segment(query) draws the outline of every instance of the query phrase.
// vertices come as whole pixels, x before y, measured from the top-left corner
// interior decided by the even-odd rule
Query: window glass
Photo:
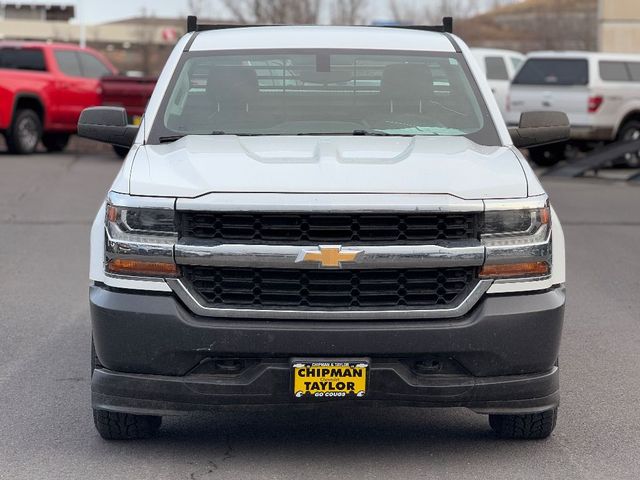
[[[509,80],[509,76],[504,58],[500,57],[486,57],[485,61],[487,76],[488,80]]]
[[[204,135],[219,132],[242,135],[287,135],[306,134],[351,135],[358,129],[393,135],[466,136],[482,144],[499,144],[497,133],[475,84],[469,81],[469,74],[461,54],[348,51],[305,51],[288,50],[281,53],[241,52],[202,52],[189,54],[178,68],[152,130],[151,139],[179,134],[195,134]]]
[[[514,84],[531,85],[557,85],[564,86],[587,85],[589,80],[588,63],[586,59],[571,59],[531,58],[526,61],[521,69],[516,76],[513,82]]]
[[[519,57],[510,57],[510,60],[512,64],[514,71],[518,71],[522,65],[524,61],[523,58]]]
[[[632,81],[636,82],[640,82],[640,62],[628,62],[627,65],[631,78]]]
[[[0,48],[0,68],[39,71],[46,71],[46,67],[44,55],[41,49],[31,48],[18,48],[7,47],[3,48]]]
[[[102,63],[99,59],[92,55],[87,53],[79,52],[78,55],[79,55],[82,72],[84,77],[93,78],[99,78],[113,74],[108,67]]]
[[[82,76],[82,73],[79,61],[78,56],[75,51],[57,50],[54,55],[59,68],[65,75],[78,77]]]
[[[626,66],[624,62],[604,61],[599,62],[600,75],[603,80],[607,81],[622,82],[630,81],[630,76]]]

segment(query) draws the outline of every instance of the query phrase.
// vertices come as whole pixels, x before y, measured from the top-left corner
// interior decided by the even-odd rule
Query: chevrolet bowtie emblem
[[[362,250],[342,250],[342,246],[320,246],[316,249],[303,251],[298,256],[295,263],[302,262],[318,262],[322,267],[333,268],[341,268],[343,263],[351,262],[355,262],[357,258],[362,252]]]

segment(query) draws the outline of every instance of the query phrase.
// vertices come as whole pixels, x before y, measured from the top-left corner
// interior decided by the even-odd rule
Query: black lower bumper
[[[348,402],[433,406],[462,406],[486,413],[543,411],[558,404],[558,370],[556,366],[561,334],[565,296],[562,288],[534,294],[487,296],[467,315],[459,319],[412,321],[293,321],[235,320],[198,317],[190,313],[171,295],[119,292],[92,286],[90,295],[94,338],[99,365],[92,378],[93,408],[144,414],[173,414],[186,411],[209,409],[218,405],[301,403],[293,396],[289,364],[290,358],[368,358],[371,367],[367,397]]]

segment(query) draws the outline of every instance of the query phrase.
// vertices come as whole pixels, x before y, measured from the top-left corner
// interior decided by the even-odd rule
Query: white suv
[[[536,52],[528,54],[526,61],[512,83],[507,113],[507,123],[518,124],[521,112],[529,110],[558,110],[568,113],[571,125],[571,143],[580,149],[585,149],[597,142],[608,142],[640,139],[640,55],[633,55],[581,52]],[[551,147],[530,149],[531,159],[541,165],[553,165],[563,157],[565,144],[558,144]],[[626,157],[630,163],[637,164],[637,154]]]
[[[140,128],[128,125],[122,108],[100,107],[84,110],[78,126],[79,135],[132,148],[94,221],[91,234],[92,400],[96,428],[105,439],[143,438],[158,430],[163,416],[226,405],[305,404],[327,401],[365,404],[465,407],[490,416],[490,424],[500,437],[543,438],[555,427],[559,394],[558,356],[565,300],[564,238],[560,224],[539,181],[516,147],[567,139],[568,123],[565,114],[525,114],[510,136],[483,75],[465,44],[449,32],[450,21],[437,28],[394,28],[302,26],[225,28],[200,25],[191,17],[188,34],[178,42],[159,79]]]

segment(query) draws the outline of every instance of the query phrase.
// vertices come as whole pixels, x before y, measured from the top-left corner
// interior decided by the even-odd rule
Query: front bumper
[[[558,370],[556,366],[562,326],[565,296],[563,287],[532,294],[485,296],[470,313],[457,319],[370,321],[239,320],[208,318],[193,315],[172,295],[116,291],[94,285],[90,293],[94,341],[99,364],[92,378],[93,408],[133,413],[164,415],[231,404],[279,404],[302,403],[291,392],[289,362],[291,358],[368,358],[371,366],[368,397],[352,402],[434,406],[461,406],[488,413],[542,411],[558,404]],[[230,372],[206,370],[213,360],[229,360],[245,366]],[[431,371],[415,370],[414,365],[425,360],[442,366]]]

